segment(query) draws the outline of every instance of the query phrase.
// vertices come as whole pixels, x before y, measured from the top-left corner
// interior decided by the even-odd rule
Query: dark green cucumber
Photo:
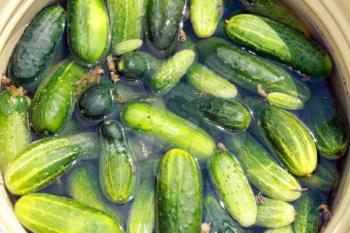
[[[22,86],[29,88],[33,86],[36,80],[40,79],[52,59],[56,47],[61,39],[65,25],[65,12],[63,8],[57,4],[55,5],[44,8],[31,22],[25,30],[20,40],[17,44],[11,57],[9,64],[9,73],[12,80],[15,85]]]
[[[130,211],[128,221],[128,233],[152,233],[155,224],[155,195],[153,182],[145,180],[140,186],[138,192],[132,205]]]
[[[306,84],[294,78],[289,72],[289,71],[264,58],[253,55],[232,45],[227,41],[217,38],[211,38],[200,42],[199,41],[198,49],[201,60],[211,69],[225,78],[231,81],[239,86],[256,94],[265,95],[269,94],[271,92],[280,92],[297,98],[304,102],[306,102],[310,97],[310,91]]]
[[[296,202],[297,217],[294,223],[293,222],[294,231],[297,233],[317,233],[319,229],[321,223],[321,219],[318,208],[320,203],[316,203],[318,202],[314,199],[314,197],[309,194],[308,194]]]
[[[249,181],[263,193],[269,196],[269,197],[285,201],[293,201],[297,199],[301,196],[301,187],[297,180],[283,168],[274,161],[266,149],[253,138],[248,132],[242,135],[235,135],[229,138],[228,142],[234,151]]]
[[[59,137],[45,138],[37,141],[25,148],[8,168],[4,176],[6,186],[10,192],[16,195],[23,195],[40,189],[55,181],[60,176],[70,168],[74,161],[84,159],[90,158],[91,152],[95,157],[99,149],[99,144],[96,133],[82,133],[65,137]]]
[[[112,36],[111,45],[112,49],[112,53],[116,55],[120,55],[120,47],[121,43],[129,40],[138,39],[142,39],[142,34],[143,18],[145,14],[146,0],[106,0],[107,7],[109,12]]]
[[[253,225],[256,219],[257,213],[257,207],[254,194],[246,177],[243,170],[234,156],[228,152],[219,150],[210,157],[208,165],[212,182],[215,188],[224,204],[225,207],[232,217],[241,225],[245,227]]]
[[[25,97],[22,89],[17,89],[12,87],[7,90],[0,92],[0,137],[0,168],[3,174],[6,172],[8,166],[14,161],[17,156],[27,145],[31,143],[31,135],[30,128],[28,122],[28,111],[29,107],[27,101]]]
[[[156,232],[161,233],[180,233],[184,232],[191,233],[198,233],[200,228],[202,213],[202,190],[200,170],[194,157],[186,151],[179,149],[172,149],[165,154],[162,159],[159,166],[159,170],[157,178],[156,203]]]
[[[92,0],[88,1],[82,0],[68,0],[68,40],[71,52],[84,63],[88,65],[92,65],[102,60],[108,51],[110,40],[110,34],[108,13],[105,4],[103,0]]]
[[[128,202],[133,196],[137,180],[137,169],[133,154],[129,148],[126,140],[124,130],[118,122],[114,121],[106,121],[101,126],[100,130],[102,145],[102,150],[99,157],[99,166],[100,184],[103,192],[108,199],[113,202],[119,204]]]
[[[191,0],[190,12],[191,20],[194,31],[197,36],[201,38],[205,38],[209,37],[213,35],[223,12],[223,8],[224,8],[222,0],[211,0],[207,1],[203,0]]]
[[[190,152],[204,160],[213,154],[215,147],[215,142],[207,133],[195,125],[184,119],[166,110],[159,107],[150,106],[150,105],[142,103],[131,103],[126,106],[122,116],[125,123],[132,129],[147,133],[154,136],[172,146],[182,148]]]
[[[120,225],[107,215],[100,211],[68,198],[48,194],[36,193],[23,196],[15,203],[15,212],[17,217],[22,224],[33,233],[51,233],[55,232],[66,233],[82,233],[93,232],[116,233],[122,233],[123,231]]]
[[[227,23],[226,30],[227,34],[231,39],[257,51],[275,58],[290,65],[308,75],[313,76],[324,76],[329,74],[332,69],[332,61],[329,55],[321,48],[298,31],[274,20],[251,14],[240,14],[232,17]]]
[[[147,39],[153,47],[161,52],[170,52],[176,45],[178,41],[178,36],[180,23],[182,19],[182,15],[186,0],[171,1],[173,0],[149,0],[147,5],[146,20],[146,31],[145,31]]]
[[[194,61],[195,55],[194,50],[186,49],[178,52],[169,59],[162,64],[162,65],[152,77],[150,84],[151,91],[157,94],[165,94],[171,90],[180,80],[186,73]]]
[[[46,135],[57,133],[63,126],[73,111],[76,98],[75,97],[77,93],[77,82],[85,76],[86,71],[72,60],[68,59],[58,64],[54,68],[45,78],[37,90],[31,105],[31,119],[33,127],[36,131]]]
[[[264,201],[260,204],[258,204],[257,216],[256,220],[255,225],[258,226],[269,228],[280,228],[286,226],[287,226],[292,223],[293,223],[296,217],[296,213],[294,207],[286,202],[280,200],[270,199],[264,198]]]
[[[294,233],[293,227],[290,225],[280,228],[272,229],[269,229],[264,231],[264,233]]]
[[[140,39],[131,39],[122,42],[117,45],[115,49],[115,55],[120,55],[131,52],[140,48],[141,46],[142,48],[143,41]]]

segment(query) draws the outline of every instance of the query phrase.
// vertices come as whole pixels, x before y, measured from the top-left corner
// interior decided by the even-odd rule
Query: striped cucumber
[[[17,156],[27,145],[31,143],[31,134],[29,126],[28,117],[28,109],[29,109],[27,101],[21,88],[17,89],[15,87],[11,87],[6,90],[0,92],[0,137],[0,168],[3,174],[6,172],[8,166],[14,161]]]
[[[267,95],[266,99],[269,104],[274,106],[289,110],[299,110],[304,108],[304,102],[298,98],[284,93],[276,92],[272,92]]]
[[[102,60],[108,51],[110,42],[110,30],[108,14],[105,4],[103,0],[91,0],[87,1],[83,0],[68,0],[68,40],[70,49],[75,56],[84,63],[88,65],[93,65]]]
[[[107,7],[109,12],[112,36],[111,44],[112,50],[113,55],[120,55],[120,50],[121,44],[127,41],[136,39],[141,40],[142,36],[144,11],[146,4],[146,0],[106,0]]]
[[[296,214],[295,210],[293,206],[285,202],[280,200],[270,199],[265,198],[265,199],[262,203],[258,205],[257,216],[256,220],[255,225],[258,226],[269,228],[280,228],[288,225],[294,222],[295,218],[296,218]]]
[[[125,136],[124,130],[118,122],[114,121],[107,121],[102,124],[100,129],[102,148],[99,159],[99,166],[100,184],[103,192],[109,200],[115,203],[120,204],[128,202],[133,196],[137,180],[137,169],[134,157],[128,146]]]
[[[318,77],[327,75],[331,72],[333,64],[329,55],[321,48],[298,31],[274,20],[251,14],[240,14],[235,16],[234,16],[227,22],[226,29],[227,34],[231,39],[240,43],[259,52],[273,57],[292,66],[297,69],[308,75]]]
[[[38,193],[23,196],[15,203],[15,212],[17,217],[22,224],[33,233],[51,233],[55,232],[66,233],[90,233],[94,232],[115,233],[122,233],[123,231],[120,225],[107,215],[100,211],[68,198],[48,194]]]
[[[67,59],[55,66],[52,71],[48,74],[40,85],[36,92],[31,105],[31,112],[30,110],[32,124],[35,130],[45,135],[48,135],[56,133],[61,129],[73,111],[78,87],[77,82],[83,78],[87,72],[73,60]]]
[[[9,74],[14,84],[28,88],[35,87],[36,81],[41,79],[45,70],[51,62],[55,49],[61,40],[65,25],[65,11],[61,6],[56,4],[56,5],[47,7],[38,13],[25,30],[21,38],[17,44],[12,54],[9,64]]]
[[[319,203],[314,199],[315,197],[308,194],[296,202],[297,216],[297,217],[293,225],[295,233],[317,233],[319,229],[321,222],[321,218],[319,212],[318,207],[320,203]]]
[[[172,149],[165,154],[162,159],[159,166],[159,171],[157,177],[156,204],[156,232],[161,233],[180,233],[184,232],[191,233],[199,233],[202,214],[202,190],[200,170],[194,157],[186,151],[179,149]]]
[[[122,42],[117,45],[115,49],[115,55],[120,55],[131,52],[138,49],[142,46],[143,42],[141,39],[131,39]]]
[[[78,160],[90,158],[90,154],[96,155],[99,148],[99,142],[98,142],[96,133],[82,133],[64,137],[59,137],[45,138],[35,142],[25,148],[8,168],[4,176],[6,186],[11,193],[15,195],[23,195],[40,189],[55,181],[56,178],[64,174],[71,166],[75,160]]]
[[[264,231],[264,233],[294,233],[293,227],[290,225],[280,228],[272,229],[269,229]]]
[[[142,103],[131,103],[126,106],[122,115],[124,122],[131,128],[135,130],[147,133],[160,139],[166,143],[174,147],[178,147],[187,150],[197,156],[201,159],[204,160],[213,154],[215,147],[215,142],[207,133],[195,125],[184,119],[168,111],[161,108],[152,106]]]
[[[235,135],[229,138],[228,142],[241,164],[249,181],[263,193],[272,198],[287,201],[293,201],[297,199],[301,196],[301,187],[297,180],[283,168],[276,163],[271,157],[266,149],[253,138],[249,133],[247,133],[240,135]]]
[[[210,157],[208,165],[211,179],[214,186],[225,206],[225,207],[232,217],[241,225],[245,227],[253,225],[256,219],[257,213],[257,206],[253,192],[243,171],[235,157],[231,154],[227,152],[219,150]]]
[[[213,35],[223,12],[223,0],[211,0],[207,1],[203,0],[191,0],[190,12],[191,22],[196,35],[201,38],[205,38],[209,37]]]

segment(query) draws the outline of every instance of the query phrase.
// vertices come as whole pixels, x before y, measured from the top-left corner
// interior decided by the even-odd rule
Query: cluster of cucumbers
[[[19,198],[15,203],[15,212],[21,224],[33,233],[116,233],[120,232],[139,233],[241,233],[245,232],[286,233],[317,233],[325,222],[319,206],[327,202],[329,192],[335,189],[339,178],[336,163],[348,150],[349,134],[343,114],[337,107],[325,80],[332,72],[333,63],[330,55],[310,38],[307,30],[279,0],[243,0],[239,3],[232,0],[68,0],[66,5],[53,4],[42,9],[28,25],[13,52],[8,67],[8,76],[13,83],[0,91],[0,166],[7,190]],[[228,11],[236,4],[241,4],[243,10],[238,14]]]

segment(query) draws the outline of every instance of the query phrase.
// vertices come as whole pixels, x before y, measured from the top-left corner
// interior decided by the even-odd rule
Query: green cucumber
[[[214,186],[224,204],[225,207],[232,217],[241,225],[245,227],[252,226],[256,220],[257,212],[257,207],[254,195],[246,176],[239,163],[233,155],[225,151],[219,150],[210,157],[208,165],[211,179]]]
[[[297,199],[301,196],[301,187],[297,180],[283,168],[274,161],[266,149],[253,138],[248,132],[242,135],[234,135],[228,139],[228,143],[233,149],[249,181],[263,193],[272,198],[287,201],[293,201]]]
[[[192,233],[198,233],[200,228],[202,213],[202,190],[200,170],[194,157],[186,151],[179,149],[172,149],[165,154],[162,159],[159,166],[159,171],[157,177],[156,204],[156,232],[160,233],[179,233],[183,232]]]
[[[264,58],[253,55],[239,48],[234,46],[225,40],[213,37],[199,42],[198,47],[199,54],[201,59],[210,69],[241,87],[254,93],[262,95],[272,92],[277,92],[284,93],[297,98],[305,102],[310,98],[310,91],[306,84],[294,78],[289,72],[289,71]]]
[[[15,195],[23,195],[40,189],[55,181],[56,178],[62,175],[70,168],[74,161],[89,158],[91,153],[95,155],[97,154],[99,142],[98,142],[96,133],[83,133],[65,137],[57,137],[45,138],[37,141],[25,148],[8,168],[4,176],[6,186],[11,193]]]
[[[51,233],[55,232],[66,233],[88,233],[93,232],[116,233],[122,233],[123,231],[120,225],[107,215],[100,211],[68,198],[48,194],[36,193],[23,196],[15,203],[15,213],[21,223],[33,233]]]
[[[120,51],[121,43],[124,43],[125,41],[137,39],[140,40],[142,39],[142,29],[143,23],[144,11],[146,4],[147,0],[105,0],[108,8],[110,19],[112,35],[111,45],[112,49],[112,53],[115,55],[120,55]]]
[[[333,65],[330,56],[321,48],[298,31],[274,20],[251,14],[240,14],[235,16],[234,16],[227,22],[226,29],[227,34],[231,39],[257,51],[275,58],[290,65],[308,75],[313,76],[324,76],[329,74]]]
[[[299,110],[304,108],[304,102],[298,98],[289,95],[284,93],[276,92],[272,92],[267,95],[266,99],[269,104],[274,106],[289,110]]]
[[[180,80],[186,73],[194,61],[195,57],[195,53],[191,49],[187,49],[178,52],[169,59],[163,63],[159,69],[153,76],[150,83],[150,87],[152,91],[157,94],[165,94],[171,90]]]
[[[111,207],[105,200],[103,195],[100,189],[98,181],[98,173],[95,167],[88,163],[81,163],[71,171],[66,179],[66,188],[68,196],[77,201],[93,208],[100,210],[108,215],[114,219],[123,226],[124,220],[124,216],[120,213],[116,209]]]
[[[264,233],[294,233],[294,231],[291,225],[287,225],[289,226],[281,227],[283,228],[269,229],[264,231]]]
[[[319,206],[320,203],[316,203],[318,202],[310,195],[306,195],[296,202],[297,216],[297,217],[293,225],[294,229],[295,232],[300,233],[317,233],[319,229],[321,222],[321,217],[318,210]]]
[[[12,54],[9,64],[9,73],[12,80],[15,85],[31,88],[36,83],[35,81],[40,80],[44,72],[52,59],[55,49],[61,40],[65,25],[65,11],[61,6],[56,4],[56,5],[47,7],[38,13],[28,26],[16,46]]]
[[[280,228],[288,225],[294,222],[295,218],[296,218],[296,214],[295,210],[293,206],[285,202],[280,200],[270,199],[265,198],[265,199],[262,203],[258,205],[257,216],[256,220],[255,225],[258,226],[269,228]]]
[[[142,46],[143,42],[141,39],[131,39],[122,42],[117,45],[115,49],[115,55],[121,55],[126,53],[131,52],[138,49]]]
[[[138,192],[132,205],[130,210],[128,222],[128,233],[152,233],[153,231],[155,220],[155,197],[154,186],[152,182],[148,181],[144,181],[139,188]]]
[[[124,130],[118,122],[114,121],[106,121],[101,126],[100,130],[102,145],[102,150],[99,157],[99,166],[100,184],[103,192],[109,200],[115,203],[120,204],[128,202],[133,196],[137,180],[137,169],[134,157],[128,146],[125,136]]]
[[[207,1],[201,0],[192,0],[191,2],[190,11],[191,21],[194,31],[197,36],[201,38],[205,38],[209,37],[213,35],[223,12],[223,0],[211,0]]]
[[[213,154],[215,147],[215,142],[207,133],[195,125],[184,119],[168,111],[161,108],[152,106],[142,103],[131,103],[126,106],[122,115],[124,122],[131,128],[135,130],[147,133],[160,139],[166,143],[174,147],[178,147],[187,150],[195,155],[200,159],[204,160]]]
[[[315,143],[310,133],[300,120],[290,113],[280,109],[272,107],[268,107],[263,110],[261,114],[261,118],[262,128],[268,140],[281,161],[288,169],[294,175],[302,177],[310,175],[316,168],[317,164],[317,152]]]
[[[93,65],[103,59],[108,52],[110,40],[110,34],[108,13],[105,4],[103,0],[91,0],[87,1],[83,0],[68,0],[68,40],[71,52],[84,63],[88,65]]]
[[[22,89],[17,89],[12,87],[7,90],[0,92],[0,137],[0,168],[3,174],[6,172],[7,168],[15,159],[20,152],[29,144],[30,144],[32,139],[28,119],[28,104],[23,92]]]
[[[194,63],[190,69],[187,75],[187,81],[200,92],[210,94],[218,97],[225,98],[234,98],[237,94],[237,90],[234,84],[231,83],[206,67],[198,63]]]
[[[55,66],[53,70],[47,75],[37,90],[31,105],[31,118],[32,124],[35,130],[45,135],[48,135],[56,133],[61,129],[69,117],[73,110],[77,92],[77,82],[83,78],[87,72],[80,66],[72,60],[68,59]]]

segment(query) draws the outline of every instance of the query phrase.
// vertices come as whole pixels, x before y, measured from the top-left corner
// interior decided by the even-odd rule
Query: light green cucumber
[[[318,209],[320,204],[315,198],[316,198],[314,193],[314,195],[310,194],[306,194],[306,195],[296,202],[297,217],[294,223],[293,222],[294,231],[297,233],[317,233],[319,229],[321,222],[321,217]]]
[[[115,47],[115,55],[121,55],[126,53],[131,52],[138,49],[142,46],[143,42],[141,39],[129,39],[131,40],[127,40],[120,43]]]
[[[269,229],[264,231],[264,233],[294,233],[293,227],[290,225],[284,227],[273,229]]]
[[[289,110],[299,110],[304,108],[304,102],[300,99],[296,97],[288,95],[288,94],[277,92],[272,92],[268,94],[267,95],[266,99],[269,104],[274,106]]]

